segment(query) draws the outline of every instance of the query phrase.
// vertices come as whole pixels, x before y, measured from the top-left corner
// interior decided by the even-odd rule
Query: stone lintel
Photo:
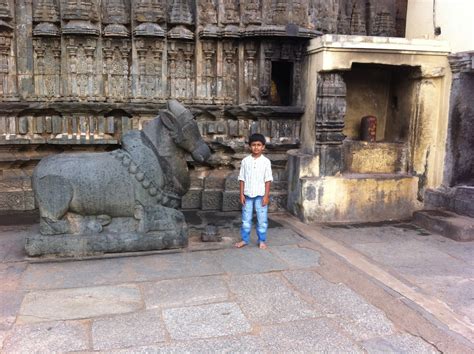
[[[408,39],[396,37],[355,36],[347,35],[332,35],[328,34],[311,40],[308,50],[308,54],[326,50],[338,50],[364,52],[370,52],[375,51],[401,53],[405,54],[436,55],[446,56],[450,51],[448,43],[444,41],[420,39]]]

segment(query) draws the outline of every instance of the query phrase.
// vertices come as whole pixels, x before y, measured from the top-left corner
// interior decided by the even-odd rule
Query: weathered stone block
[[[182,197],[181,204],[181,208],[184,209],[199,209],[201,208],[202,200],[202,190],[200,189],[191,189]]]
[[[207,225],[201,235],[201,240],[204,242],[218,242],[222,241],[222,238],[216,225]]]
[[[352,173],[392,173],[403,172],[406,165],[406,157],[407,149],[405,144],[397,143],[373,142],[374,143],[359,141],[350,141],[348,142],[344,142],[344,156],[345,170]]]
[[[241,209],[240,200],[240,192],[238,191],[224,191],[223,193],[222,210],[225,211],[236,211]]]
[[[0,210],[25,210],[26,200],[24,191],[10,191],[8,192],[0,192]]]
[[[217,176],[208,176],[204,181],[204,187],[206,190],[209,189],[224,189],[225,179],[221,177]]]
[[[229,190],[240,190],[240,181],[238,180],[238,176],[236,173],[235,175],[231,175],[226,178],[224,187],[226,191]]]
[[[282,211],[286,209],[287,203],[287,194],[283,192],[272,192],[270,193],[270,197],[269,212],[271,212]]]
[[[205,210],[220,210],[222,206],[223,192],[220,190],[204,190],[202,193],[202,209]]]

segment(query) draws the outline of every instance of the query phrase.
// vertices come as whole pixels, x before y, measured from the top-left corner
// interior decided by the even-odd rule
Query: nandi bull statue
[[[158,116],[143,127],[142,131],[132,130],[123,135],[120,149],[109,152],[95,153],[61,154],[45,158],[37,166],[33,175],[33,187],[40,214],[40,233],[26,239],[26,253],[31,256],[49,255],[75,256],[99,253],[141,251],[185,247],[187,243],[187,229],[183,214],[178,209],[181,198],[190,188],[190,179],[185,156],[189,152],[194,160],[203,163],[210,155],[210,150],[202,138],[191,112],[176,101],[172,100],[167,103],[167,109],[160,111]]]

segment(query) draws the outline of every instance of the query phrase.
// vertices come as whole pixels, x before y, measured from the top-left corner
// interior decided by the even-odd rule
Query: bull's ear
[[[162,122],[169,131],[176,132],[178,131],[178,123],[175,115],[169,111],[167,110],[161,110],[160,113],[160,117]]]

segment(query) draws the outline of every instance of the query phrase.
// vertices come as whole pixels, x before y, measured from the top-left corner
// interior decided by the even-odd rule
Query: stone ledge
[[[413,215],[413,220],[415,224],[430,231],[452,239],[456,241],[474,241],[474,219],[441,209],[435,210],[426,210],[416,211]]]

